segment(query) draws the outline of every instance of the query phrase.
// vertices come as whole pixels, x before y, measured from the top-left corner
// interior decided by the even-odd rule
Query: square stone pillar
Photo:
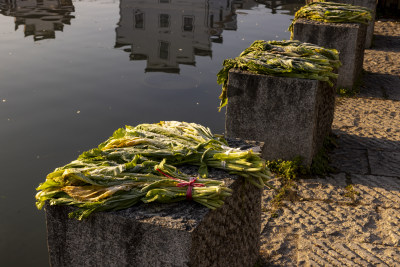
[[[364,53],[366,30],[366,25],[355,23],[326,23],[303,19],[298,19],[294,25],[293,32],[293,39],[318,45],[326,48],[337,49],[339,52],[339,58],[342,64],[338,71],[339,76],[337,82],[337,88],[345,88],[349,89],[353,88],[355,83],[360,77],[362,69]]]
[[[229,72],[228,85],[228,103],[226,111],[226,120],[225,133],[227,137],[256,140],[264,143],[262,150],[262,157],[268,160],[279,159],[290,160],[297,156],[303,157],[303,164],[311,165],[313,158],[322,147],[324,139],[330,132],[333,119],[335,98],[335,88],[328,85],[328,83],[315,80],[260,75],[233,69]]]
[[[374,25],[375,21],[376,11],[377,0],[331,0],[329,1],[334,2],[353,5],[357,6],[361,6],[369,9],[372,10],[372,19],[369,23],[367,27],[366,40],[365,44],[365,48],[370,48],[372,44],[373,35],[374,31]],[[306,4],[308,4],[314,2],[321,2],[318,0],[306,0]]]
[[[100,212],[92,214],[89,218],[80,221],[68,218],[68,213],[76,208],[67,206],[45,206],[46,214],[50,265],[55,267],[70,266],[117,266],[165,267],[172,266],[253,266],[258,259],[260,244],[259,238],[261,226],[261,190],[240,177],[229,175],[224,171],[210,170],[210,176],[214,173],[226,182],[233,191],[233,195],[225,199],[225,204],[220,208],[212,210],[194,202],[184,201],[167,204],[154,203],[137,205],[125,210],[110,212]]]

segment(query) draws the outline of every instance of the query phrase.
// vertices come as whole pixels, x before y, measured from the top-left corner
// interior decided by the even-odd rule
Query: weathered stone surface
[[[345,196],[346,192],[345,187],[347,186],[346,181],[346,177],[345,173],[340,173],[328,177],[313,179],[306,179],[300,180],[297,184],[297,195],[301,201],[308,200],[308,201],[313,200],[344,202],[350,202],[349,198]]]
[[[400,177],[400,151],[394,152],[396,151],[380,151],[369,149],[368,152],[368,157],[371,170],[371,174],[376,175],[395,176]]]
[[[324,239],[317,238],[313,236],[300,236],[298,242],[299,245],[297,266],[378,266],[396,266],[400,265],[400,249],[395,247],[389,247],[380,245],[354,242],[355,241],[334,238]]]
[[[232,69],[229,73],[228,90],[228,96],[229,102],[227,107],[225,132],[227,136],[260,141],[264,142],[262,153],[264,159],[284,159],[289,160],[299,155],[303,157],[305,164],[310,164],[314,155],[321,147],[324,139],[330,131],[333,118],[335,95],[335,90],[326,83],[314,80],[259,75]]]
[[[368,205],[377,205],[381,207],[388,208],[400,208],[400,179],[395,177],[376,176],[370,175],[351,175],[351,181],[353,185],[354,189],[358,194],[357,199],[361,204]]]
[[[337,49],[340,53],[339,57],[342,64],[338,72],[339,76],[337,82],[337,88],[352,88],[361,75],[364,53],[366,29],[366,25],[351,23],[326,23],[303,19],[298,19],[294,25],[293,34],[295,40],[311,43],[328,48]]]
[[[332,237],[340,237],[359,242],[378,242],[379,238],[376,231],[376,227],[379,217],[374,207],[362,206],[340,205],[334,202],[312,201],[306,201],[302,202],[286,202],[282,212],[275,218],[271,219],[263,230],[263,234],[275,227],[284,227],[288,231],[294,234],[305,235],[312,235],[323,238]]]
[[[383,241],[383,245],[396,246],[400,252],[400,211],[399,209],[394,209],[388,208],[390,209],[377,208],[381,218],[378,223],[378,230],[379,234]]]
[[[352,173],[369,174],[369,168],[367,154],[367,149],[361,149],[339,148],[341,149],[336,149],[329,154],[331,161],[331,166],[341,171],[348,173]]]
[[[261,190],[246,182],[241,178],[233,176],[227,182],[234,191],[233,195],[225,200],[225,204],[220,208],[213,211],[193,202],[183,202],[168,204],[145,204],[134,206],[128,209],[115,212],[103,212],[95,214],[86,220],[80,221],[69,219],[67,215],[73,208],[64,206],[46,206],[46,213],[50,261],[52,266],[248,266],[252,266],[258,258],[260,245],[259,241],[261,209]]]
[[[352,5],[365,7],[371,10],[372,12],[372,20],[368,23],[366,36],[365,47],[366,48],[370,48],[372,43],[373,36],[376,10],[376,5],[377,1],[375,0],[330,0],[330,2],[334,2],[348,4]],[[319,0],[306,0],[307,5],[308,4],[314,2],[319,2]]]

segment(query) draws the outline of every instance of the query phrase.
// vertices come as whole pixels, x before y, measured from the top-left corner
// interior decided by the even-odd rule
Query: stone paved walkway
[[[328,177],[296,181],[289,198],[283,201],[282,209],[273,216],[270,201],[274,196],[272,192],[266,191],[264,195],[263,220],[261,246],[262,266],[400,266],[400,22],[384,21],[377,21],[375,26],[374,47],[365,51],[363,84],[357,98],[341,98],[337,101],[333,126],[333,131],[338,137],[339,147],[331,153],[332,164],[339,172]],[[279,187],[280,183],[278,179],[275,184]]]

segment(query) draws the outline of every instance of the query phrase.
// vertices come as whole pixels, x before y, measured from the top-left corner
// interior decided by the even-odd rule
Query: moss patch
[[[281,159],[271,161],[267,161],[266,165],[270,170],[278,176],[287,179],[295,179],[300,177],[311,176],[319,175],[320,176],[326,175],[335,171],[329,164],[330,160],[328,153],[338,146],[336,140],[336,135],[331,134],[326,137],[324,141],[323,146],[314,158],[310,167],[304,166],[302,163],[302,158],[299,156],[295,157],[292,161],[285,161]]]
[[[276,190],[276,195],[271,201],[272,207],[271,214],[271,218],[277,217],[280,210],[282,209],[284,200],[295,201],[297,198],[296,185],[295,180],[299,178],[305,178],[316,175],[323,176],[335,171],[329,164],[330,161],[328,153],[330,151],[337,147],[336,136],[332,134],[326,137],[322,148],[314,158],[310,167],[303,166],[301,157],[297,157],[290,161],[279,160],[267,161],[266,166],[279,178],[282,185],[279,189]]]
[[[337,88],[337,94],[342,97],[353,97],[357,96],[360,92],[361,87],[363,84],[363,82],[364,70],[363,70],[360,75],[355,82],[352,88]]]
[[[346,192],[344,196],[347,197],[351,198],[353,201],[354,202],[358,201],[356,199],[356,195],[357,197],[360,193],[355,190],[352,184],[350,184],[346,186],[345,189]]]
[[[308,171],[307,168],[302,165],[302,158],[298,156],[293,159],[293,161],[285,161],[281,159],[271,161],[267,161],[266,165],[270,170],[272,172],[276,174],[280,177],[288,179],[294,179],[302,175],[306,175]]]

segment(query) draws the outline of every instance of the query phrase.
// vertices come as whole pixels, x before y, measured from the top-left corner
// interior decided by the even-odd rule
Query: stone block
[[[320,22],[304,19],[298,19],[294,25],[293,34],[295,40],[315,44],[327,48],[337,49],[340,53],[339,57],[342,64],[338,71],[339,76],[337,82],[337,88],[353,88],[355,84],[360,77],[362,69],[363,63],[366,32],[366,25],[354,23],[328,23]]]
[[[330,2],[334,2],[353,5],[357,6],[361,6],[369,9],[372,10],[372,19],[369,23],[367,27],[366,39],[365,44],[365,48],[370,48],[372,44],[372,41],[374,32],[374,28],[376,11],[377,0],[330,0]],[[308,4],[314,2],[320,2],[320,0],[306,0],[306,4]]]
[[[306,165],[311,164],[313,158],[322,146],[324,138],[330,133],[334,110],[335,94],[335,89],[324,82],[314,80],[260,75],[238,70],[230,70],[228,81],[228,103],[226,113],[225,133],[227,137],[255,140],[265,143],[262,149],[262,157],[268,160],[281,159],[290,160],[297,156],[302,156]]]
[[[224,173],[229,178],[224,178],[229,187],[233,189],[233,193],[231,197],[225,199],[225,204],[219,209],[211,210],[197,203],[188,201],[166,204],[153,203],[137,205],[125,210],[110,212],[99,212],[82,221],[68,218],[68,213],[72,211],[75,207],[61,206],[45,206],[46,214],[49,253],[51,266],[182,266],[253,266],[257,260],[259,254],[260,242],[259,238],[261,227],[261,190],[247,182],[242,178]]]

